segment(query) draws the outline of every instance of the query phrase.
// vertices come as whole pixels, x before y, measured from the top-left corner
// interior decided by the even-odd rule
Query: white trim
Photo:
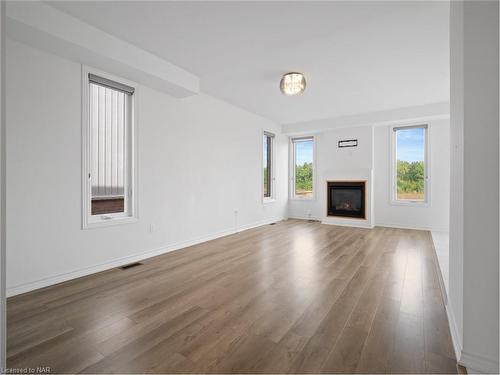
[[[234,229],[229,229],[216,232],[191,240],[183,241],[166,245],[162,247],[142,252],[141,253],[119,258],[114,260],[79,269],[69,272],[17,285],[7,288],[7,296],[10,297],[67,281],[107,270],[160,255],[170,252],[179,250],[208,241],[223,237],[244,231],[284,220],[286,219],[282,217],[275,217],[277,218],[268,219],[244,225]]]
[[[449,230],[447,228],[443,228],[426,226],[419,226],[402,224],[388,223],[381,222],[377,222],[376,221],[375,226],[380,227],[384,227],[400,229],[411,229],[415,230],[432,231],[445,231]]]
[[[88,229],[135,222],[138,220],[138,176],[137,165],[138,167],[137,136],[138,101],[139,89],[138,84],[116,76],[82,64],[82,84],[81,91],[82,95],[81,102],[82,109],[81,118],[81,126],[82,144],[81,148],[82,158],[81,172],[82,178],[82,200],[81,205],[82,225],[82,229]],[[125,194],[129,198],[125,200],[126,204],[125,212],[123,213],[100,215],[100,218],[92,217],[90,213],[90,182],[88,178],[90,164],[89,139],[90,134],[89,117],[89,73],[95,74],[105,78],[125,84],[134,88],[134,94],[128,98],[129,102],[128,115],[130,118],[130,127],[127,127],[127,133],[130,132],[127,141],[131,144],[127,145],[128,154],[126,160],[126,178],[128,182],[125,189]]]
[[[114,217],[110,216],[113,218],[109,219],[103,219],[100,221],[91,221],[87,222],[85,227],[82,228],[86,230],[111,226],[128,224],[135,223],[139,221],[137,217],[123,216],[118,216]],[[102,217],[106,217],[108,215],[101,215]]]
[[[317,154],[316,156],[317,148],[317,136],[313,134],[303,135],[305,136],[295,137],[289,137],[289,200],[296,201],[315,201],[317,196],[317,177],[316,164]],[[312,164],[313,172],[312,181],[313,179],[313,184],[312,197],[303,197],[295,195],[295,142],[292,141],[298,138],[311,138],[313,143],[313,160]]]
[[[451,308],[450,304],[448,299],[446,306],[445,304],[445,308],[447,315],[449,328],[451,336],[453,346],[457,362],[460,363],[461,359],[462,348],[462,344],[455,318],[452,307]]]
[[[391,198],[390,205],[395,206],[400,206],[417,207],[421,207],[423,208],[431,206],[428,202],[424,201],[401,200],[396,200],[392,199]],[[393,186],[391,190],[395,190],[393,188]]]
[[[321,223],[321,219],[322,218],[313,216],[309,217],[297,215],[292,215],[294,216],[289,216],[288,219],[305,220],[310,221],[308,220],[312,220],[317,221]]]
[[[434,233],[432,233],[436,231],[431,231],[431,238],[434,250],[433,252],[434,256],[434,260],[436,265],[436,271],[438,272],[438,276],[440,288],[444,303],[447,316],[448,324],[450,333],[455,356],[458,363],[461,357],[462,349],[462,342],[457,328],[456,321],[449,299],[448,292],[444,283],[443,274],[437,253],[435,243]]]
[[[351,221],[347,221],[343,222],[337,221],[338,218],[335,218],[336,222],[331,222],[327,221],[328,218],[321,220],[321,224],[328,225],[347,227],[352,227],[369,229],[373,229],[375,226],[372,224],[366,222],[366,220],[353,219],[351,223]],[[341,219],[345,219],[349,220],[347,218],[343,218]]]
[[[442,233],[446,231],[441,231],[431,230],[430,233],[433,247],[434,251],[434,257],[437,265],[438,277],[445,304],[446,306],[448,303],[448,298],[449,278],[449,243],[446,249],[448,256],[447,262],[448,264],[448,270],[443,270],[443,258],[438,257],[438,246],[436,246],[436,242],[439,244],[437,237]],[[449,233],[446,232],[447,234],[449,241]],[[445,281],[445,274],[447,279],[445,283]],[[439,246],[440,250],[443,246]]]
[[[483,357],[476,354],[470,353],[462,350],[460,361],[458,363],[463,366],[467,368],[467,372],[470,374],[478,373],[493,374],[498,374],[499,368],[499,363],[495,360]]]
[[[430,165],[430,138],[429,134],[430,130],[430,122],[425,123],[407,123],[398,125],[394,124],[390,126],[390,175],[389,173],[390,193],[389,202],[391,205],[402,206],[429,207],[431,202],[430,197],[430,182],[431,178],[430,173],[431,170]],[[400,200],[396,199],[396,142],[395,138],[397,133],[396,129],[401,130],[405,128],[416,128],[418,127],[424,127],[425,130],[424,143],[424,201]]]

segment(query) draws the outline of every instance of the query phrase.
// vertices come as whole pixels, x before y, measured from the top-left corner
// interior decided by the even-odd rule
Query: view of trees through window
[[[412,127],[407,129],[401,128],[396,130],[396,200],[425,201],[425,135],[426,127]]]
[[[313,139],[309,138],[307,139],[301,139],[293,140],[295,161],[294,159],[295,169],[295,187],[294,185],[295,192],[295,196],[304,197],[313,197]]]
[[[271,194],[272,186],[272,147],[273,135],[264,132],[263,141],[263,195],[266,199],[272,197],[272,192]]]

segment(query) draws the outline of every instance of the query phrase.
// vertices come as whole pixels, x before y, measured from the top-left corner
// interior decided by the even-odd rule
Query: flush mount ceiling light
[[[306,86],[306,81],[304,75],[301,73],[295,72],[285,73],[281,79],[280,84],[280,89],[283,94],[288,95],[296,95],[301,93],[305,90]]]

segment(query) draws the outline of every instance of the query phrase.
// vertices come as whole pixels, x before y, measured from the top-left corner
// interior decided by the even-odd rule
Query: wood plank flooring
[[[167,373],[350,373],[458,373],[440,289],[429,232],[386,228],[362,229],[331,226],[296,220],[289,220],[261,227],[146,260],[143,265],[124,270],[114,269],[8,299],[8,367],[50,366],[52,372],[77,373]]]

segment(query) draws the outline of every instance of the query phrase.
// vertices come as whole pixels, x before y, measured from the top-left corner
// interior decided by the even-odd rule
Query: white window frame
[[[90,67],[82,65],[82,229],[88,229],[107,226],[130,223],[138,221],[138,204],[137,200],[138,196],[137,169],[137,104],[138,86],[136,83]],[[100,215],[91,215],[91,179],[89,178],[91,165],[91,137],[89,96],[90,90],[89,73],[117,82],[130,86],[134,88],[134,93],[128,97],[128,121],[131,123],[127,127],[126,145],[128,154],[126,158],[125,167],[125,178],[126,182],[124,192],[127,198],[124,212]]]
[[[317,140],[314,135],[305,135],[303,136],[289,137],[289,153],[290,157],[289,170],[290,181],[289,188],[289,196],[291,200],[306,201],[312,201],[316,200],[316,191],[317,187],[316,178],[316,144]],[[311,139],[313,143],[313,161],[312,165],[313,169],[313,184],[312,195],[311,197],[297,196],[295,193],[295,173],[296,155],[295,144],[294,140],[298,139]]]
[[[430,203],[431,194],[430,190],[430,144],[429,139],[430,127],[430,123],[419,123],[417,124],[395,125],[390,127],[390,143],[391,147],[390,158],[390,203],[393,205],[429,207]],[[396,170],[397,166],[396,160],[397,154],[396,148],[397,146],[396,138],[397,130],[404,130],[405,128],[409,129],[414,128],[425,128],[424,145],[424,201],[410,200],[397,200],[397,172]]]
[[[261,184],[262,188],[262,192],[261,196],[262,196],[263,203],[271,203],[276,201],[276,161],[275,163],[276,155],[276,135],[271,132],[263,130],[262,133],[261,166],[263,169],[263,154],[265,145],[264,142],[264,137],[267,136],[271,138],[271,159],[270,163],[271,169],[271,173],[269,185],[270,193],[269,197],[264,197],[264,176],[261,171],[262,178],[262,182]]]

